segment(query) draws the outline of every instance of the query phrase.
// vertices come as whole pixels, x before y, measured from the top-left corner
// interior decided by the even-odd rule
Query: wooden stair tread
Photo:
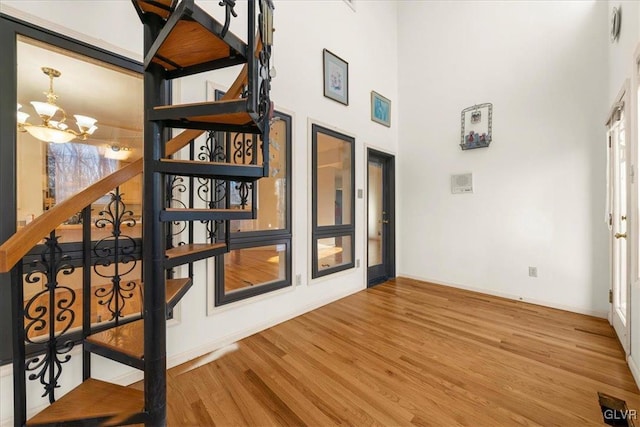
[[[172,304],[173,300],[181,293],[184,288],[190,286],[191,278],[179,278],[175,279],[166,279],[166,298],[167,304],[173,306],[177,301]],[[143,283],[138,279],[130,281],[135,282],[139,289],[144,289]],[[95,286],[91,289],[97,289],[102,287],[107,288],[113,284],[108,284],[101,286]]]
[[[176,221],[230,220],[235,220],[254,219],[252,210],[248,209],[209,209],[187,208],[167,208],[160,212],[160,220],[165,222]]]
[[[175,6],[176,0],[155,0],[151,1],[145,0],[136,0],[137,5],[143,13],[153,13],[157,15],[166,20],[169,16],[173,7]]]
[[[232,113],[220,115],[202,116],[193,116],[185,118],[188,121],[205,123],[220,124],[247,125],[253,124],[253,120],[250,114],[245,112],[238,113]]]
[[[187,244],[178,246],[174,248],[168,249],[166,252],[166,257],[170,259],[188,255],[217,249],[221,249],[226,247],[226,243],[214,243],[212,244]]]
[[[185,21],[183,20],[178,22],[173,30],[159,49],[152,61],[160,65],[170,71],[180,68],[184,68],[195,65],[228,57],[231,55],[231,49],[229,45],[198,23],[191,21]],[[168,59],[171,63],[165,62],[162,58]]]
[[[146,55],[144,63],[146,69],[153,63],[160,66],[164,69],[166,78],[174,78],[238,64],[245,63],[247,55],[247,44],[229,31],[222,38],[223,25],[192,2],[183,1],[174,10]]]
[[[97,346],[140,360],[144,359],[144,321],[142,319],[102,331],[87,337],[86,341]]]
[[[102,356],[128,365],[138,369],[144,369],[144,323],[143,318],[135,321],[104,330],[91,335],[85,339],[85,349],[91,352]],[[192,280],[189,278],[180,278],[178,279],[167,279],[165,283],[166,287],[166,301],[167,315],[171,310],[180,300],[186,293],[192,285]]]
[[[178,279],[166,279],[166,300],[168,305],[174,306],[181,293],[185,292],[184,288],[190,286],[192,281],[190,278],[182,278]],[[172,302],[175,301],[175,303]]]
[[[177,247],[166,250],[165,254],[166,258],[164,262],[164,267],[168,269],[178,266],[216,256],[222,255],[228,252],[228,245],[224,242],[219,243],[207,244],[193,244],[181,245]]]
[[[237,164],[222,162],[206,162],[195,160],[161,159],[157,162],[156,171],[172,175],[189,176],[194,176],[212,179],[231,181],[237,181],[252,182],[265,176],[265,169],[263,165],[247,164]]]
[[[243,212],[243,210],[235,209],[221,209],[189,208],[166,208],[165,210],[168,212],[200,212],[223,213],[232,213]]]
[[[263,169],[262,165],[248,164],[235,164],[223,162],[206,162],[195,160],[166,159],[161,159],[160,162],[168,164],[181,164],[198,165],[221,166],[228,166],[240,168],[248,168]]]
[[[160,106],[154,107],[151,117],[154,120],[179,121],[181,125],[186,126],[186,122],[217,124],[223,125],[250,126],[255,126],[256,116],[247,111],[247,100],[242,98],[237,99],[223,100],[194,103]]]
[[[33,417],[27,422],[27,426],[34,426],[92,419],[108,419],[104,424],[109,424],[108,418],[126,419],[130,415],[138,414],[144,411],[144,392],[90,378]]]
[[[236,99],[225,99],[213,101],[196,102],[192,103],[180,104],[177,106],[186,107],[201,106],[214,105],[212,104],[221,105],[227,105],[240,103],[241,104],[246,104],[246,100],[242,98]],[[155,110],[159,110],[173,108],[177,105],[167,105],[165,106],[158,106],[154,107]]]

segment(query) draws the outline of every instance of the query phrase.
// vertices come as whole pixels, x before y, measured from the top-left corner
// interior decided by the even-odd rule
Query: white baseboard
[[[627,358],[627,362],[633,377],[635,381],[639,388],[640,388],[640,370],[631,355],[630,354]]]
[[[608,315],[608,312],[595,310],[591,310],[573,306],[569,306],[560,304],[550,301],[533,299],[529,298],[524,298],[518,295],[494,291],[489,289],[482,288],[435,280],[423,277],[415,276],[410,274],[400,273],[397,277],[404,277],[416,280],[433,283],[439,285],[472,291],[513,300],[529,303],[562,310],[606,319]]]

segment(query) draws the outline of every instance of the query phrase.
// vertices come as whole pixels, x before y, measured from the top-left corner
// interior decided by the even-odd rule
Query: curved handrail
[[[58,204],[15,233],[0,246],[0,273],[6,273],[48,234],[65,221],[110,191],[143,172],[143,159],[141,158],[107,176],[71,197]],[[203,134],[205,130],[186,130],[167,142],[166,149],[166,156],[174,154],[194,139]],[[247,65],[245,64],[229,90],[224,95],[221,100],[235,99],[241,96],[243,87],[247,81]],[[262,44],[259,35],[257,39],[256,57],[262,49]]]
[[[139,159],[100,180],[45,212],[23,228],[19,230],[0,247],[0,272],[7,272],[21,259],[40,241],[53,230],[69,218],[111,190],[142,172],[142,159]]]

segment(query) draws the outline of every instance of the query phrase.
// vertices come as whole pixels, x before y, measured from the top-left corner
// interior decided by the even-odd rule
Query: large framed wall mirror
[[[142,156],[143,98],[142,75],[24,36],[17,38],[17,114],[18,128],[16,145],[17,163],[17,227],[23,226],[44,212],[97,181]],[[137,179],[121,189],[125,200],[139,217],[141,211],[141,180]],[[106,196],[96,204],[105,204],[110,199]],[[71,217],[68,222],[72,226],[78,219]]]
[[[0,44],[4,47],[0,59],[0,109],[14,114],[0,114],[0,198],[4,203],[0,224],[0,243],[5,241],[17,231],[84,189],[142,156],[143,108],[143,88],[142,67],[140,63],[4,15],[0,16]],[[113,262],[102,270],[92,268],[90,274],[97,286],[91,290],[91,320],[93,324],[112,321],[115,316],[122,319],[141,314],[141,296],[137,291],[141,268],[133,250],[127,269],[122,262]],[[110,191],[89,206],[91,214],[90,239],[94,247],[101,242],[107,245],[114,239],[112,226],[99,227],[99,219],[110,215],[111,192],[119,191],[122,203],[120,212],[128,211],[132,220],[122,233],[138,248],[141,235],[141,179],[137,177]],[[36,342],[47,333],[65,334],[72,340],[79,335],[82,318],[82,284],[84,272],[82,266],[74,264],[73,271],[63,275],[55,297],[69,302],[72,322],[57,321],[40,328],[30,328],[25,325],[27,339]],[[32,280],[24,280],[23,293],[25,307],[49,308],[51,302],[45,291],[47,282],[32,262],[42,251],[41,242],[23,260],[23,275],[33,274]],[[53,231],[63,254],[77,253],[83,239],[82,216],[79,212],[61,222]],[[0,276],[0,341],[11,344],[10,316],[11,290],[9,274]],[[124,305],[107,303],[106,286],[114,275],[120,276],[123,289],[130,284],[131,296]],[[0,347],[0,364],[10,363],[12,348],[8,345]],[[99,251],[92,251],[92,266],[101,264]],[[27,346],[27,355],[37,350],[32,346]]]
[[[312,260],[312,277],[316,278],[354,267],[355,217],[355,139],[351,137],[315,124],[312,127]]]

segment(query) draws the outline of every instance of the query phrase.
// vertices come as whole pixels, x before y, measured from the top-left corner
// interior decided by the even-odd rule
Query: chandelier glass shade
[[[110,159],[123,161],[128,159],[131,153],[131,149],[130,148],[117,145],[109,145],[106,150],[104,156],[105,158]]]
[[[96,124],[97,120],[87,116],[79,115],[74,115],[78,131],[72,129],[65,123],[67,118],[65,111],[56,104],[57,95],[53,92],[53,79],[58,77],[62,74],[57,70],[47,67],[42,68],[43,73],[49,76],[50,83],[48,92],[43,92],[47,98],[47,102],[42,102],[34,101],[30,102],[36,112],[42,121],[42,123],[37,125],[26,122],[30,115],[21,111],[22,105],[17,104],[17,126],[20,131],[27,132],[36,138],[42,141],[56,143],[64,143],[69,142],[76,138],[85,140],[97,130]]]

